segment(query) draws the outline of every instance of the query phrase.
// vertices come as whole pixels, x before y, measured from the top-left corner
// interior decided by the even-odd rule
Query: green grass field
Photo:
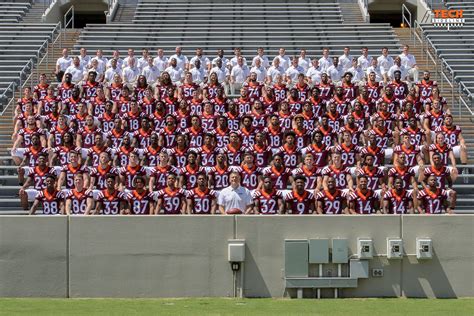
[[[191,299],[0,299],[0,315],[95,315],[253,315],[347,315],[356,316],[369,315],[373,316],[384,315],[474,315],[474,299],[368,299],[336,299],[317,300],[307,299],[301,300],[279,299],[247,299],[205,298],[199,299],[193,298]]]

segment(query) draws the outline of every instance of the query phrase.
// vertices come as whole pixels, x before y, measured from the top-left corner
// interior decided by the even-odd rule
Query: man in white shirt
[[[84,75],[83,80],[86,81],[90,72],[95,72],[96,74],[96,79],[98,82],[102,82],[104,80],[105,68],[106,67],[100,67],[99,64],[99,60],[95,59],[91,59],[91,62],[88,68],[84,70]]]
[[[73,82],[71,83],[77,84],[81,81],[83,77],[83,73],[84,69],[81,65],[79,57],[74,57],[71,65],[65,70],[65,74],[69,73],[72,77],[71,81]]]
[[[228,68],[224,66],[222,60],[218,58],[217,58],[213,60],[212,64],[215,65],[210,71],[209,74],[215,73],[217,74],[218,82],[224,85],[225,92],[226,95],[230,94],[230,86],[229,84],[230,72]]]
[[[227,64],[228,66],[229,60],[225,57],[224,56],[224,50],[222,49],[218,49],[217,52],[217,57],[213,59],[211,63],[211,67],[214,68],[216,65],[217,60],[220,60],[222,65],[220,68],[224,68],[228,69]]]
[[[247,63],[245,57],[242,56],[241,52],[241,48],[237,47],[235,48],[234,49],[234,57],[228,62],[228,66],[230,69],[230,70],[237,65],[238,65],[238,60],[241,56],[243,60],[243,64],[246,65]]]
[[[148,58],[148,62],[147,66],[143,67],[141,73],[146,79],[148,84],[154,86],[154,84],[157,80],[159,77],[161,72],[160,71],[157,66],[154,65],[154,60],[150,55]]]
[[[298,65],[303,68],[305,74],[307,71],[311,66],[311,59],[307,57],[306,56],[306,51],[307,50],[303,49],[300,51],[300,55],[298,59]]]
[[[252,199],[250,190],[240,185],[240,174],[234,171],[229,174],[229,180],[230,184],[229,187],[225,188],[219,193],[218,200],[219,210],[221,214],[244,214],[250,211],[252,207]]]
[[[187,57],[186,56],[182,54],[182,48],[179,46],[178,45],[175,49],[175,54],[169,57],[170,62],[173,58],[176,60],[176,66],[184,71],[184,70],[188,70],[189,66],[189,62]],[[169,65],[171,66],[171,61]]]
[[[62,57],[58,58],[56,64],[55,74],[58,82],[61,82],[65,73],[66,69],[70,66],[72,61],[71,57],[69,57],[67,48],[62,49]]]
[[[230,82],[231,94],[235,96],[235,91],[240,91],[241,88],[243,84],[249,75],[250,73],[249,69],[244,63],[244,59],[241,55],[237,60],[237,65],[232,68],[230,75]]]
[[[199,85],[203,84],[207,79],[207,72],[203,66],[201,66],[201,61],[198,57],[194,60],[194,64],[193,66],[189,72],[191,73],[193,82]]]
[[[124,85],[128,85],[130,89],[135,85],[139,75],[140,75],[140,72],[138,68],[135,64],[135,58],[128,58],[128,66],[123,69],[122,80]]]
[[[367,79],[369,75],[371,72],[374,72],[376,77],[376,81],[380,83],[383,79],[382,68],[378,65],[377,60],[378,59],[373,58],[371,61],[371,66],[369,66],[366,70],[366,75]]]
[[[299,74],[305,73],[303,67],[299,66],[298,63],[298,57],[294,56],[291,61],[291,65],[285,72],[287,84],[291,87],[295,85],[297,83]]]
[[[337,57],[333,57],[333,65],[329,66],[326,72],[334,83],[336,83],[341,81],[341,77],[343,76],[344,72],[343,66],[339,63],[339,58]]]
[[[110,67],[105,71],[104,78],[104,82],[108,83],[112,83],[116,74],[122,77],[122,70],[123,69],[119,68],[118,63],[116,59],[112,59],[109,61]]]
[[[339,57],[339,63],[342,67],[343,71],[345,72],[351,67],[352,63],[352,57],[350,54],[350,48],[346,46],[343,51],[345,52]]]
[[[79,58],[81,67],[85,69],[89,64],[91,59],[91,57],[87,55],[87,51],[86,48],[81,48],[80,51],[80,55],[78,56]]]
[[[280,65],[280,59],[277,57],[276,56],[273,60],[273,65],[268,69],[267,74],[267,83],[271,85],[275,83],[276,83],[276,79],[277,75],[283,76],[285,74],[285,70]]]
[[[352,61],[352,67],[351,67],[346,71],[352,74],[352,77],[351,82],[357,84],[365,78],[364,72],[358,62],[358,61],[359,60],[354,57]]]
[[[367,47],[363,47],[362,50],[362,54],[357,60],[358,64],[362,70],[362,71],[366,71],[367,69],[367,68],[371,66],[372,57],[368,55],[368,49]]]
[[[96,53],[96,56],[91,59],[91,64],[93,60],[97,60],[98,62],[97,67],[99,72],[103,74],[105,73],[106,67],[108,60],[108,59],[103,56],[103,52],[100,48]]]
[[[330,57],[329,56],[329,48],[323,48],[322,55],[318,62],[319,66],[319,69],[322,73],[327,71],[328,68],[332,65],[332,61]]]
[[[313,86],[320,83],[321,79],[321,72],[319,69],[319,64],[318,59],[314,58],[312,61],[312,66],[307,70],[306,75],[309,84],[313,85]]]
[[[275,56],[279,59],[280,63],[280,65],[283,69],[285,72],[289,67],[291,62],[289,57],[285,55],[286,51],[284,48],[280,48],[279,51],[279,55]]]
[[[107,68],[111,67],[111,60],[114,59],[116,60],[116,67],[120,68],[118,69],[123,69],[123,59],[120,58],[120,52],[118,50],[114,50],[112,58],[107,62]]]
[[[254,58],[254,62],[255,62],[254,66],[252,67],[250,71],[251,73],[255,73],[257,77],[257,81],[260,83],[264,83],[267,76],[267,72],[266,68],[262,65],[262,59],[258,58]]]
[[[257,55],[253,58],[251,67],[252,66],[253,68],[256,64],[256,60],[260,60],[260,65],[264,67],[266,69],[270,66],[268,58],[265,54],[264,56],[264,49],[261,47],[260,46],[257,50]]]
[[[191,68],[195,66],[195,62],[196,60],[200,60],[200,65],[204,70],[208,70],[210,66],[210,59],[203,55],[203,51],[202,48],[197,48],[196,50],[196,54],[190,61],[190,66]]]
[[[168,67],[168,58],[164,56],[164,52],[162,48],[158,48],[157,51],[157,57],[154,58],[154,64],[158,69],[161,73],[162,72]]]
[[[129,59],[135,59],[134,53],[134,49],[130,48],[129,50],[128,48],[128,56],[124,58],[122,66],[124,68],[129,66]],[[136,62],[137,61],[133,62],[136,63]]]
[[[419,69],[416,63],[416,59],[413,55],[409,53],[409,46],[404,44],[402,53],[399,56],[401,60],[401,64],[407,71],[410,78],[411,76],[413,82],[418,82],[419,74]],[[408,76],[407,79],[409,79]]]
[[[382,55],[377,58],[377,62],[381,70],[382,75],[384,78],[384,82],[388,82],[388,75],[387,73],[392,66],[393,66],[394,62],[393,58],[390,55],[389,57],[388,48],[383,46],[382,51]]]
[[[394,79],[394,74],[397,70],[401,72],[401,79],[403,80],[407,80],[408,75],[408,71],[401,63],[401,59],[398,55],[397,57],[395,57],[393,66],[388,70],[387,75],[390,81]]]
[[[139,58],[137,62],[137,68],[138,68],[140,72],[142,72],[144,67],[146,67],[148,64],[149,52],[146,48],[142,50],[142,57]]]
[[[178,62],[176,58],[174,57],[170,57],[170,66],[164,70],[169,73],[171,79],[174,84],[181,85],[182,80],[184,77],[184,73],[182,68],[178,67]],[[187,62],[187,57],[186,60]]]

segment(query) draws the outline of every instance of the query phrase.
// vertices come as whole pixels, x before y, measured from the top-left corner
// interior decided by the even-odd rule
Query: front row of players
[[[451,197],[449,191],[438,188],[437,176],[431,175],[426,180],[427,185],[415,195],[414,191],[404,189],[403,178],[395,178],[392,189],[382,193],[368,189],[368,176],[362,175],[358,176],[355,190],[337,188],[335,178],[329,176],[325,189],[314,194],[305,189],[306,177],[299,175],[294,177],[294,184],[292,190],[276,190],[271,176],[264,176],[260,188],[253,191],[251,202],[242,213],[267,215],[278,214],[368,214],[378,213],[393,214],[420,213],[436,214],[453,212],[455,201]],[[197,187],[191,190],[180,189],[177,185],[177,175],[171,171],[167,176],[165,189],[153,192],[147,191],[144,177],[138,176],[134,179],[134,189],[124,192],[117,190],[116,178],[112,174],[106,177],[105,189],[100,191],[85,189],[83,173],[79,173],[74,176],[75,189],[67,191],[58,191],[55,177],[49,174],[45,180],[46,188],[39,192],[30,210],[30,214],[35,214],[41,203],[45,215],[71,214],[78,215],[142,215],[175,214],[210,214],[223,213],[218,196],[218,192],[208,188],[208,176],[201,172],[197,177]],[[240,173],[232,172],[237,177],[240,183]]]

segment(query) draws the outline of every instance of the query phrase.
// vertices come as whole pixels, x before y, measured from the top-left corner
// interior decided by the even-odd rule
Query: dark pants
[[[56,76],[58,82],[62,82],[62,79],[64,75],[64,71],[59,71],[57,75]]]

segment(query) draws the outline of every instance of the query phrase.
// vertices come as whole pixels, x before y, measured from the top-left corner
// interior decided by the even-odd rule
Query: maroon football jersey
[[[279,209],[278,206],[278,202],[282,200],[282,195],[281,191],[273,189],[269,194],[262,189],[260,190],[255,190],[253,194],[253,200],[258,210],[259,214],[266,215],[271,215],[278,214]]]
[[[410,192],[409,194],[406,190],[404,190],[399,194],[397,194],[396,190],[393,189],[385,193],[384,198],[385,201],[388,201],[389,207],[389,214],[404,214],[408,213],[410,202],[414,201],[413,200],[413,199]]]
[[[120,208],[120,204],[127,201],[127,197],[125,193],[120,191],[116,190],[111,194],[105,189],[97,194],[97,202],[102,202],[102,208],[100,211],[102,215],[119,215],[121,210]]]
[[[188,198],[192,200],[192,205],[191,209],[193,214],[211,214],[211,209],[212,204],[217,198],[218,194],[216,191],[212,190],[206,188],[205,191],[200,191],[198,187],[189,191],[188,192]]]
[[[332,195],[328,190],[320,191],[316,196],[316,200],[322,203],[323,207],[323,214],[337,215],[342,214],[344,202],[346,201],[346,195],[340,190],[336,189]]]
[[[317,185],[317,181],[318,177],[321,177],[321,169],[315,166],[311,169],[308,169],[304,164],[302,167],[294,169],[292,172],[293,176],[301,175],[305,177],[306,178],[305,187],[306,190],[312,190],[316,189]]]
[[[176,188],[172,190],[167,187],[166,188],[157,192],[157,198],[162,201],[162,208],[165,214],[181,214],[183,200],[186,196],[186,190]]]
[[[228,168],[222,169],[217,166],[210,168],[208,172],[209,176],[213,179],[214,186],[212,187],[216,190],[221,190],[229,186],[229,176],[232,170]]]
[[[46,215],[56,215],[60,214],[60,203],[64,200],[64,196],[62,192],[58,191],[54,191],[53,193],[49,193],[45,188],[44,190],[40,191],[36,197],[36,200],[40,202],[42,204],[43,210],[43,214]]]
[[[87,200],[88,198],[92,198],[92,193],[90,190],[86,190],[84,189],[80,192],[75,189],[71,189],[73,190],[69,191],[65,198],[71,201],[71,213],[77,215],[84,215],[87,207]]]
[[[305,190],[302,195],[298,194],[295,190],[293,190],[287,194],[285,199],[291,208],[287,211],[291,214],[310,214],[311,210],[314,206],[315,198],[313,194]]]
[[[46,188],[46,184],[45,181],[47,177],[51,175],[56,176],[56,172],[54,168],[48,167],[44,167],[46,168],[42,170],[37,166],[35,167],[29,167],[27,171],[25,172],[28,176],[33,182],[33,188],[37,190],[41,190]]]
[[[359,214],[372,214],[376,212],[375,205],[378,199],[376,195],[373,190],[369,190],[364,194],[357,188],[355,191],[349,194],[349,201],[354,202],[354,210]]]
[[[63,166],[61,172],[65,172],[65,184],[64,184],[67,189],[71,189],[75,188],[74,181],[74,176],[77,174],[88,174],[90,169],[86,166],[79,164],[75,168],[72,164],[68,164]]]
[[[94,188],[100,190],[104,190],[106,187],[106,178],[108,174],[117,176],[118,174],[118,170],[110,165],[105,168],[102,168],[99,164],[97,167],[89,169],[89,172],[91,179],[94,179]]]
[[[444,205],[445,201],[449,198],[449,193],[445,190],[437,188],[436,192],[432,192],[426,189],[421,190],[418,194],[417,197],[422,203],[424,210],[426,214],[439,214],[444,213]]]
[[[153,212],[152,207],[154,199],[153,194],[145,190],[141,194],[136,190],[132,190],[127,196],[130,206],[130,211],[132,215],[148,215]]]
[[[291,169],[289,168],[282,168],[281,170],[277,170],[274,166],[270,166],[263,169],[262,174],[270,176],[274,185],[275,188],[279,190],[286,190],[288,187],[289,183],[289,179],[291,175]]]

